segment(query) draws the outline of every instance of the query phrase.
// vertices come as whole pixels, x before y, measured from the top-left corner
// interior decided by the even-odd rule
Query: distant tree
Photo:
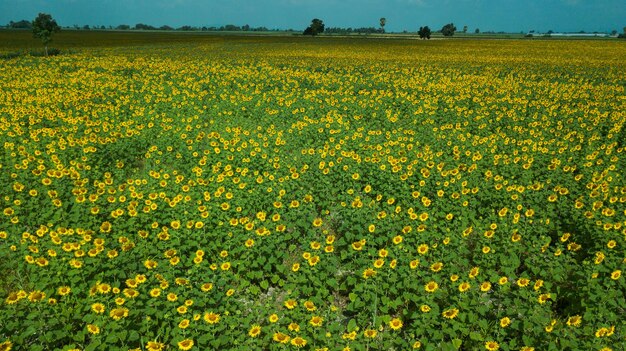
[[[418,32],[420,39],[430,39],[431,37],[431,29],[427,26],[423,27],[420,27],[419,31]]]
[[[386,24],[386,19],[385,17],[381,17],[379,21],[380,21],[381,32],[384,33],[385,33],[385,29],[384,28]]]
[[[232,24],[227,24],[224,28],[225,31],[240,31],[241,29],[240,27]]]
[[[48,45],[52,40],[52,35],[55,33],[60,31],[62,29],[60,27],[50,14],[39,13],[37,17],[33,20],[32,25],[33,37],[41,39],[45,49],[45,55],[48,56]]]
[[[626,26],[624,27],[623,28],[623,33],[626,37]]]
[[[174,28],[168,25],[164,25],[158,28],[161,30],[170,31],[170,30],[174,30]]]
[[[463,33],[467,33],[468,29],[468,27],[466,24],[463,28]]]
[[[480,34],[480,29],[478,28],[476,28],[474,32],[476,34]]]
[[[305,35],[309,35],[314,36],[320,33],[324,33],[324,28],[325,26],[322,20],[315,18],[312,21],[310,26],[306,28],[304,32],[302,33]]]
[[[449,24],[444,25],[441,30],[441,32],[444,36],[448,37],[449,36],[453,36],[457,28],[455,27],[453,23],[449,23]]]
[[[145,24],[141,23],[139,23],[135,25],[134,29],[137,30],[155,30],[156,28],[150,25]]]
[[[117,26],[116,29],[121,30],[129,30],[130,28],[130,26],[126,24],[121,24]]]
[[[10,21],[8,27],[14,29],[31,29],[32,27],[32,22],[27,20],[23,20],[16,22]]]
[[[616,36],[618,33],[618,31],[614,29],[614,30],[611,31],[611,35],[614,36]]]
[[[250,26],[248,24],[244,24],[246,25],[242,26],[242,30],[244,31],[248,31],[250,30]]]
[[[84,30],[90,30],[90,26],[89,25],[85,25],[81,28]]]

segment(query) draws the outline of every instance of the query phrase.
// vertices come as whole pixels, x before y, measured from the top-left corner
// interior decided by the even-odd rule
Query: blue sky
[[[218,26],[228,24],[259,26],[274,28],[303,30],[314,17],[321,18],[328,27],[361,27],[378,26],[379,18],[386,17],[388,31],[414,31],[421,26],[426,25],[439,30],[445,23],[453,22],[459,30],[466,24],[471,32],[477,27],[482,31],[499,31],[516,32],[533,30],[542,31],[610,31],[614,29],[621,32],[626,23],[626,0],[96,0],[0,0],[0,24],[23,19],[31,20],[40,12],[50,13],[61,26],[84,25],[110,25],[146,23],[157,27],[165,24],[175,27],[184,25],[201,26]]]

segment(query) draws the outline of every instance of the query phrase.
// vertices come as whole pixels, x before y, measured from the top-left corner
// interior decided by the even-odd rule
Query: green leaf
[[[85,351],[94,351],[98,350],[101,343],[99,339],[94,339],[85,349]]]
[[[111,333],[106,337],[105,342],[108,343],[112,344],[117,342],[118,340],[118,335],[115,333]]]
[[[486,331],[488,328],[488,322],[486,320],[482,319],[477,322],[478,326],[484,331]]]
[[[459,350],[462,344],[462,340],[457,338],[452,340],[452,343],[455,349]]]
[[[470,334],[469,335],[471,340],[478,341],[482,341],[484,340],[482,334],[480,333],[474,332],[470,332]]]
[[[259,284],[262,289],[267,290],[269,286],[269,282],[266,280],[264,280],[259,283],[261,284]]]
[[[131,342],[132,342],[136,341],[140,339],[140,336],[138,332],[134,330],[132,330],[129,335],[128,337],[128,341]]]
[[[355,319],[350,319],[348,323],[347,329],[348,331],[352,331],[356,329],[357,325],[357,323]]]

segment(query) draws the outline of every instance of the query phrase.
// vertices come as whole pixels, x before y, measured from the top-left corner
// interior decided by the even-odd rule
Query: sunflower
[[[374,267],[379,269],[383,266],[384,266],[385,261],[382,259],[378,259],[373,263]]]
[[[36,302],[45,299],[46,295],[44,292],[40,291],[33,291],[28,294],[28,300],[32,302]]]
[[[314,266],[320,261],[320,257],[317,255],[310,257],[307,261],[310,266]]]
[[[166,344],[154,341],[148,341],[146,345],[146,349],[149,351],[160,351],[164,350]]]
[[[5,300],[6,303],[10,305],[13,304],[17,303],[20,299],[17,292],[11,292]]]
[[[297,305],[297,301],[293,300],[294,299],[289,299],[284,302],[284,306],[288,309],[292,309],[296,307]]]
[[[438,284],[434,281],[431,281],[425,285],[425,290],[430,293],[431,293],[435,292],[438,288]]]
[[[365,244],[363,241],[355,241],[357,242],[353,242],[352,245],[351,245],[354,250],[358,251],[362,250],[362,249]]]
[[[394,330],[399,330],[403,325],[403,321],[398,318],[393,318],[389,323],[390,328]]]
[[[426,244],[422,244],[418,246],[417,252],[421,255],[423,255],[427,253],[429,249],[429,246]]]
[[[191,339],[185,339],[177,343],[179,349],[182,350],[190,350],[194,345],[194,341]]]
[[[494,351],[498,350],[500,346],[499,345],[497,342],[493,341],[489,341],[485,342],[485,348],[490,351]]]
[[[127,308],[123,307],[118,307],[116,308],[111,310],[110,312],[110,316],[115,320],[119,320],[119,319],[127,317],[128,315],[129,310]]]
[[[539,295],[538,300],[539,303],[542,304],[546,303],[551,297],[551,294],[547,293],[548,294],[543,294]]]
[[[462,282],[458,287],[458,288],[460,292],[465,292],[470,289],[471,285],[470,284],[466,282]]]
[[[296,338],[291,339],[291,344],[296,347],[299,348],[306,346],[307,342],[307,340],[299,336],[295,337]]]
[[[91,307],[92,311],[98,314],[101,314],[105,312],[105,306],[101,303],[95,303],[91,305]]]
[[[469,277],[470,278],[474,278],[479,274],[480,270],[480,268],[478,267],[474,267],[470,270]]]
[[[312,301],[305,301],[303,304],[306,309],[311,312],[316,310],[317,309],[315,305]]]
[[[13,346],[12,342],[7,340],[1,343],[0,344],[0,351],[11,351]]]
[[[435,262],[437,263],[432,264],[430,268],[432,272],[439,272],[443,267],[443,263],[439,262]]]
[[[100,329],[97,325],[89,324],[88,323],[87,328],[88,332],[95,335],[100,333]]]
[[[184,319],[179,322],[178,327],[181,329],[186,329],[190,324],[190,320],[188,319]]]
[[[321,326],[323,322],[323,318],[319,316],[314,316],[310,318],[309,324],[315,327],[319,327]]]
[[[452,309],[445,310],[442,314],[442,316],[448,319],[453,319],[458,315],[459,311],[459,310],[455,308],[450,308]]]
[[[280,343],[286,344],[290,341],[290,337],[289,336],[285,334],[280,332],[277,332],[273,334],[273,340]]]
[[[258,325],[253,325],[250,329],[248,333],[249,336],[254,338],[260,335],[261,331],[261,327]]]
[[[209,312],[204,314],[203,318],[207,324],[214,324],[218,323],[220,319],[220,315],[212,312]]]
[[[621,276],[621,270],[616,270],[610,274],[612,275],[610,276],[612,280],[618,280]]]
[[[583,318],[579,315],[574,315],[576,316],[569,317],[566,323],[569,326],[573,326],[577,327],[581,325],[582,319]]]
[[[375,338],[377,334],[377,331],[373,329],[366,329],[363,334],[367,338]]]

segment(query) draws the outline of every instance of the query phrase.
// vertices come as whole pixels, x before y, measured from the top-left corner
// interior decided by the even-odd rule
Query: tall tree
[[[32,25],[33,37],[41,39],[45,49],[45,55],[48,56],[48,45],[52,40],[52,34],[58,32],[62,29],[60,27],[50,14],[39,13],[37,17],[33,20]]]
[[[468,27],[466,24],[463,28],[463,33],[467,33],[468,29]]]
[[[385,17],[381,17],[380,20],[380,24],[381,30],[384,34],[385,33],[385,29],[384,28],[386,24],[386,19]]]
[[[453,36],[457,28],[455,27],[453,23],[449,23],[449,24],[444,25],[441,30],[442,34],[447,37],[449,36]]]
[[[430,39],[431,35],[431,29],[427,26],[423,27],[420,27],[419,31],[418,32],[420,39]]]
[[[325,25],[324,24],[322,20],[315,18],[312,21],[310,26],[306,28],[304,32],[302,33],[305,35],[309,35],[314,36],[320,33],[324,32]]]

